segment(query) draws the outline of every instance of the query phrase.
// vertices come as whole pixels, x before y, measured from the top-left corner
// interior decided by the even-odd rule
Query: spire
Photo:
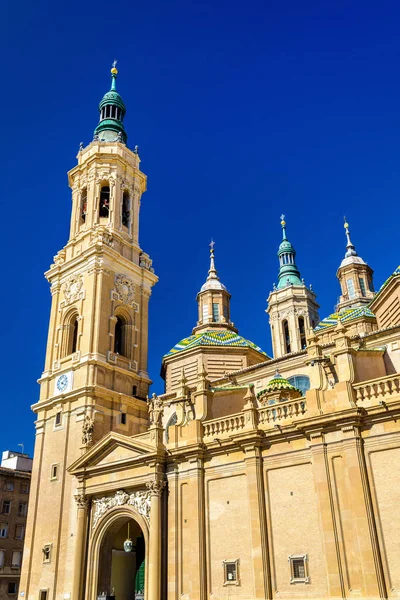
[[[278,280],[278,289],[280,289],[290,285],[295,285],[297,286],[304,285],[300,277],[300,273],[295,262],[296,251],[288,239],[287,240],[285,215],[281,214],[282,240],[278,250],[278,254],[280,265]]]
[[[346,247],[347,251],[345,255],[346,259],[347,258],[351,256],[357,256],[357,251],[356,253],[355,247],[352,243],[350,237],[349,225],[347,221],[346,217],[344,217],[344,226],[347,239],[347,245]]]
[[[215,267],[215,261],[214,250],[215,242],[212,240],[210,244],[210,266],[207,278],[200,291],[201,292],[211,289],[217,289],[226,291],[226,287],[221,283],[217,274],[217,271]]]
[[[123,121],[126,112],[126,108],[120,95],[116,89],[116,80],[118,75],[118,71],[116,67],[117,61],[114,59],[111,70],[111,85],[110,89],[103,97],[99,105],[100,119],[99,123],[96,128],[94,134],[94,140],[110,142],[120,142],[126,144],[127,139],[127,135],[124,128]]]

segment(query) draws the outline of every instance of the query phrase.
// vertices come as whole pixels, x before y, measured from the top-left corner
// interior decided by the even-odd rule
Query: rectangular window
[[[290,565],[290,583],[308,583],[309,581],[307,565],[307,555],[305,554],[303,555],[292,555],[288,557]]]
[[[229,317],[228,311],[228,307],[225,303],[223,306],[223,316],[224,316],[227,321]]]
[[[5,550],[0,550],[0,568],[3,568],[5,563]]]
[[[223,561],[224,575],[224,585],[240,585],[239,578],[238,568],[239,564],[239,559],[234,560],[227,560]]]
[[[55,420],[55,426],[61,426],[62,412],[60,411],[56,413]]]
[[[6,538],[8,533],[8,524],[6,523],[0,523],[0,538]]]
[[[207,322],[208,320],[208,305],[203,305],[202,309],[203,321],[203,322]]]
[[[215,303],[212,304],[213,317],[213,321],[215,322],[219,322],[219,304]]]
[[[16,525],[15,530],[15,539],[23,539],[24,535],[24,525]]]
[[[39,593],[39,600],[47,600],[48,594],[48,590],[40,590]]]
[[[21,493],[29,493],[29,484],[24,482],[21,482],[20,489]]]
[[[12,555],[11,567],[18,568],[21,566],[22,556],[22,551],[14,551],[13,550]]]
[[[17,583],[15,582],[9,582],[8,585],[8,593],[9,595],[13,595],[17,593]]]
[[[126,425],[127,417],[126,413],[121,413],[121,424]]]
[[[349,299],[353,299],[355,296],[355,291],[353,279],[349,279],[345,282],[347,283],[347,287],[348,297]]]
[[[137,386],[135,385],[133,385],[132,390],[132,395],[135,396],[137,395]]]
[[[46,563],[50,563],[51,561],[51,555],[52,545],[50,544],[45,544],[43,547],[42,551],[43,553],[43,562]]]
[[[360,277],[359,279],[359,283],[361,291],[362,296],[365,297],[366,297],[366,290],[365,283],[364,279]]]
[[[5,490],[8,491],[13,491],[14,489],[14,482],[12,481],[6,481],[5,486]]]
[[[28,507],[27,503],[23,502],[19,502],[18,515],[21,516],[26,516],[27,514],[27,507]]]
[[[58,464],[55,464],[51,465],[51,475],[50,479],[53,480],[57,480],[58,478]]]
[[[2,507],[2,513],[5,514],[10,514],[11,510],[11,501],[7,500],[3,500]]]

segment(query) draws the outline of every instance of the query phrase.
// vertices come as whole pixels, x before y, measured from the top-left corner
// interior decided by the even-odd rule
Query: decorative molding
[[[146,487],[149,489],[149,494],[153,496],[161,496],[162,492],[166,485],[166,481],[162,480],[153,480],[146,483]]]
[[[115,274],[115,288],[114,292],[115,294],[122,303],[128,305],[133,306],[134,304],[135,287],[132,279],[126,275],[122,274]],[[112,297],[115,298],[114,293]]]
[[[84,494],[83,493],[79,494],[73,495],[79,509],[86,509],[89,507],[90,503],[90,498]]]
[[[62,308],[71,304],[75,302],[80,299],[84,298],[83,281],[83,277],[80,273],[80,275],[73,275],[68,279],[64,285],[63,289],[64,295],[64,300],[60,303],[60,307]]]
[[[98,228],[90,234],[90,246],[100,244],[104,244],[109,247],[114,247],[114,240],[112,235],[109,231],[102,229]]]
[[[105,497],[98,499],[93,499],[94,510],[93,519],[93,529],[95,528],[99,520],[106,512],[115,507],[118,507],[126,505],[131,506],[149,522],[150,518],[150,514],[151,500],[150,501],[151,491],[139,491],[129,494],[122,490],[118,490],[114,496]]]

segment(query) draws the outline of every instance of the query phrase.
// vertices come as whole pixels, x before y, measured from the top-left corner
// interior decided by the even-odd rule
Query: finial
[[[116,90],[116,80],[118,73],[118,71],[116,67],[117,61],[118,60],[114,60],[112,64],[111,72],[112,82],[111,86],[111,90]]]
[[[83,150],[83,142],[80,142],[79,148],[79,152],[82,152]]]
[[[215,268],[215,264],[214,249],[215,243],[212,239],[209,245],[210,247],[210,268],[208,274],[208,279],[212,278],[217,277],[217,272]]]
[[[280,219],[281,219],[281,223],[283,235],[283,240],[286,240],[286,226],[285,215],[283,214],[281,214]]]
[[[348,223],[346,217],[344,217],[344,224],[345,232],[347,240],[347,247],[346,245],[347,251],[344,257],[356,256],[357,254],[355,248],[351,241],[350,236],[349,224]]]
[[[139,149],[138,145],[135,145],[134,149],[134,153],[137,154],[138,154],[139,150]]]

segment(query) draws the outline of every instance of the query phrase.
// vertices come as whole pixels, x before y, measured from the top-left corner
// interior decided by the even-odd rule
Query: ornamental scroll
[[[149,491],[140,491],[129,494],[121,490],[116,492],[114,496],[97,499],[93,499],[94,512],[93,519],[93,528],[95,528],[99,520],[106,512],[112,508],[125,505],[133,506],[137,511],[141,515],[149,522],[150,518],[151,495]]]

